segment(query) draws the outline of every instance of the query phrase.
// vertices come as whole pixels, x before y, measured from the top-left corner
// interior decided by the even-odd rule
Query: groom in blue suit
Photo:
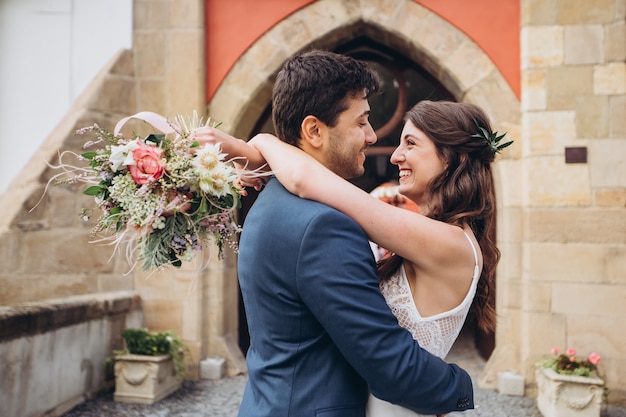
[[[379,290],[375,263],[366,234],[353,220],[328,206],[291,195],[276,179],[272,177],[249,212],[243,228],[238,261],[239,278],[252,341],[247,356],[249,378],[239,412],[239,417],[322,417],[364,417],[368,390],[380,398],[423,414],[439,414],[473,408],[473,391],[470,376],[457,366],[449,364],[423,350],[407,331],[399,326]],[[320,51],[313,51],[290,58],[277,76],[273,94],[273,119],[278,137],[302,149],[344,178],[362,176],[366,148],[377,140],[370,123],[368,96],[380,90],[377,76],[362,63],[346,56]]]

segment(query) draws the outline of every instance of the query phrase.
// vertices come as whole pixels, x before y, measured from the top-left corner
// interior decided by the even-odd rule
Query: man
[[[247,356],[249,379],[238,416],[296,417],[321,416],[364,417],[368,389],[377,397],[424,414],[436,414],[473,408],[473,392],[469,374],[454,365],[449,365],[420,348],[409,332],[399,326],[379,290],[375,263],[366,234],[352,219],[329,207],[291,194],[273,177],[260,194],[247,216],[241,237],[238,262],[239,278],[252,341]],[[349,57],[321,51],[314,51],[290,58],[278,74],[273,91],[273,119],[277,135],[284,141],[300,148],[345,179],[363,175],[366,148],[377,140],[368,118],[370,110],[367,96],[380,90],[377,76],[363,64]]]

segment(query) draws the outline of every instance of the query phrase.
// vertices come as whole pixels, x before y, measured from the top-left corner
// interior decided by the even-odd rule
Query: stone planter
[[[177,376],[173,361],[169,355],[153,356],[126,354],[115,356],[115,385],[114,400],[119,402],[148,404],[152,404],[171,394],[181,387],[181,381]]]
[[[537,406],[544,417],[600,417],[604,380],[593,377],[584,377],[559,374],[549,368],[538,368],[536,372],[536,380],[538,389]]]

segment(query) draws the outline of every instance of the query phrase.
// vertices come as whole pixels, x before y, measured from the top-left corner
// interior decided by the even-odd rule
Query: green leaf
[[[80,155],[84,158],[90,160],[91,160],[98,154],[94,151],[89,151],[91,152],[86,152]]]
[[[151,142],[158,146],[160,146],[165,138],[165,134],[150,134],[145,138],[144,142]]]
[[[501,150],[509,146],[514,142],[512,141],[510,141],[508,142],[498,146],[498,150]]]
[[[96,196],[100,195],[104,192],[104,188],[101,187],[101,186],[95,185],[97,186],[91,186],[84,190],[83,193],[83,194],[91,196]]]

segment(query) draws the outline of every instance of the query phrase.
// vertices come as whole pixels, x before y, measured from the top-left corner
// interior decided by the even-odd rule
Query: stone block
[[[535,155],[560,154],[565,146],[571,144],[571,142],[576,136],[576,128],[575,119],[576,115],[574,111],[555,111],[551,112],[532,112],[524,114],[524,121],[522,124],[522,137],[530,138],[528,145],[531,155]],[[537,163],[543,163],[543,161],[537,161]]]
[[[592,283],[578,283],[558,282],[553,284],[552,299],[552,312],[575,316],[581,315],[600,316],[605,317],[609,316],[619,317],[619,312],[623,309],[624,301],[626,298],[626,285],[603,285]]]
[[[563,40],[564,33],[562,27],[558,26],[538,26],[536,27],[523,27],[521,31],[521,63],[522,69],[541,67],[551,67],[561,65],[564,59]]]
[[[171,47],[166,59],[168,60],[167,85],[176,87],[167,90],[168,108],[177,113],[190,114],[195,110],[202,112],[204,105],[204,92],[202,87],[204,82],[204,61],[203,63],[205,41],[204,32],[200,30],[188,31],[179,30],[168,34]],[[185,65],[180,65],[179,62],[185,62]],[[180,80],[187,80],[182,84]]]
[[[145,300],[144,298],[143,302],[145,321],[145,326],[153,331],[164,331],[174,329],[180,329],[182,324],[182,318],[183,314],[181,302],[177,300],[159,299],[155,299]]]
[[[603,96],[581,95],[575,99],[576,119],[576,133],[577,137],[582,139],[593,138],[604,138],[608,136],[609,132],[610,119],[609,106],[609,96]]]
[[[580,354],[585,355],[595,351],[602,356],[601,369],[606,372],[611,372],[610,365],[605,361],[616,360],[621,360],[626,361],[626,347],[623,343],[623,333],[616,330],[616,326],[624,319],[617,313],[609,317],[604,317],[589,315],[576,315],[568,324],[568,335],[567,346],[575,347]]]
[[[500,394],[514,396],[524,396],[525,381],[523,376],[513,371],[498,372],[498,391]]]
[[[525,214],[524,222],[526,239],[530,242],[585,243],[595,243],[611,245],[622,245],[626,243],[626,218],[622,210],[590,208],[579,209],[573,208],[562,208],[557,210],[553,209],[529,209]]]
[[[547,103],[546,80],[546,70],[542,69],[529,69],[522,72],[522,109],[526,111],[537,110],[545,110]]]
[[[563,25],[569,25],[587,23],[607,23],[614,20],[614,12],[613,14],[615,0],[568,0],[559,2],[559,23]]]
[[[613,274],[617,273],[621,265],[615,263],[620,257],[626,255],[626,249],[622,249],[613,245],[552,243],[530,243],[528,247],[527,265],[533,272],[533,280],[550,282],[575,282],[604,283],[619,279],[617,275],[613,276],[608,273],[609,266],[614,265],[612,270]]]
[[[546,69],[546,80],[545,87],[549,96],[556,96],[560,97],[565,96],[577,96],[583,94],[591,95],[593,92],[592,84],[594,71],[593,65],[582,65],[578,66],[562,66]]]
[[[597,64],[604,62],[604,29],[602,25],[594,24],[596,25],[576,25],[566,26],[564,31],[565,51],[564,63],[568,65]]]
[[[89,243],[90,239],[88,230],[59,228],[51,230],[27,233],[23,237],[23,248],[25,259],[30,260],[25,266],[25,273],[43,273],[47,274],[58,273],[84,273],[85,271],[96,272],[110,271],[113,265],[109,261],[113,249],[109,246]],[[80,245],[80,256],[77,256],[77,245]]]
[[[149,29],[161,29],[169,26],[169,16],[170,10],[168,2],[164,2],[148,0],[138,0],[134,2],[133,13],[133,25],[135,32],[142,31]],[[135,45],[133,49],[138,49]]]
[[[605,26],[605,58],[607,62],[622,62],[626,61],[626,21],[622,19]]]
[[[522,263],[522,245],[519,243],[498,242],[498,247],[503,255],[498,267],[498,277],[506,277],[510,279],[519,279]],[[512,299],[517,299],[520,294],[512,294]],[[519,301],[515,302],[519,304]]]
[[[500,279],[498,282],[497,295],[496,297],[498,298],[502,307],[509,309],[520,309],[522,305],[521,295],[522,293],[522,285],[519,280],[515,280],[511,279],[504,282]],[[500,275],[497,276],[500,278]]]
[[[201,29],[204,25],[204,1],[200,0],[175,0],[169,2],[169,23],[171,28],[182,28],[187,29],[196,28]]]
[[[595,205],[601,207],[605,207],[626,208],[626,190],[618,189],[599,189],[594,191],[594,195],[593,196]]]
[[[521,9],[522,25],[524,26],[557,25],[559,3],[558,0],[526,0],[521,2]]]
[[[594,140],[589,142],[589,160],[594,161],[600,161],[602,162],[590,164],[590,182],[592,187],[611,187],[624,189],[626,186],[626,139],[602,139]]]
[[[626,119],[625,115],[626,111],[626,95],[622,95],[620,96],[611,96],[609,99],[609,107],[610,119],[609,136],[612,138],[622,138],[626,137]]]
[[[122,113],[128,113],[130,109],[135,109],[137,101],[136,99],[135,80],[123,77],[107,77],[101,85],[99,93],[93,96],[93,100],[90,104],[93,108]]]
[[[467,37],[463,33],[451,25],[439,16],[433,13],[428,13],[426,17],[421,17],[421,11],[417,11],[419,19],[417,25],[414,20],[412,24],[413,29],[407,31],[411,39],[418,39],[421,47],[436,61],[440,63],[446,60],[463,41]],[[434,33],[440,34],[442,36],[433,36]],[[410,21],[407,21],[405,25],[411,25]],[[451,29],[449,30],[442,30],[443,27]],[[405,18],[409,20],[409,15]]]
[[[551,307],[551,301],[552,287],[549,283],[537,282],[529,282],[523,287],[522,296],[523,297],[522,304],[524,310],[539,312],[549,312]],[[533,272],[533,278],[534,276],[534,270]]]
[[[464,70],[455,73],[457,83],[462,90],[466,90],[478,83],[488,75],[494,68],[493,62],[490,59],[474,42],[467,40],[463,40],[446,58],[444,62],[445,67],[454,68],[464,68]]]
[[[567,333],[567,318],[563,315],[550,312],[541,313],[539,312],[531,312],[526,314],[522,314],[522,325],[525,330],[523,331],[526,336],[526,347],[528,350],[528,356],[535,356],[540,357],[547,354],[555,346],[565,346]]]
[[[133,41],[133,49],[135,52],[135,68],[137,77],[163,77],[166,73],[166,48],[162,47],[167,43],[166,35],[160,31],[151,31],[137,32],[136,30]]]
[[[158,79],[144,79],[138,80],[137,89],[138,107],[141,108],[154,109],[155,111],[162,112],[163,106],[167,99],[167,95],[165,92],[165,82],[160,78]]]
[[[200,378],[203,379],[213,380],[217,380],[221,379],[224,375],[225,369],[225,359],[218,357],[208,357],[200,362]]]
[[[557,156],[536,158],[531,158],[526,166],[528,178],[528,202],[534,206],[588,206],[591,201],[591,195],[589,181],[589,167],[585,164],[564,164],[562,155]]]
[[[594,93],[600,95],[613,95],[626,94],[626,63],[622,62],[620,63],[611,63],[603,65],[599,65],[594,68],[593,81]]]

